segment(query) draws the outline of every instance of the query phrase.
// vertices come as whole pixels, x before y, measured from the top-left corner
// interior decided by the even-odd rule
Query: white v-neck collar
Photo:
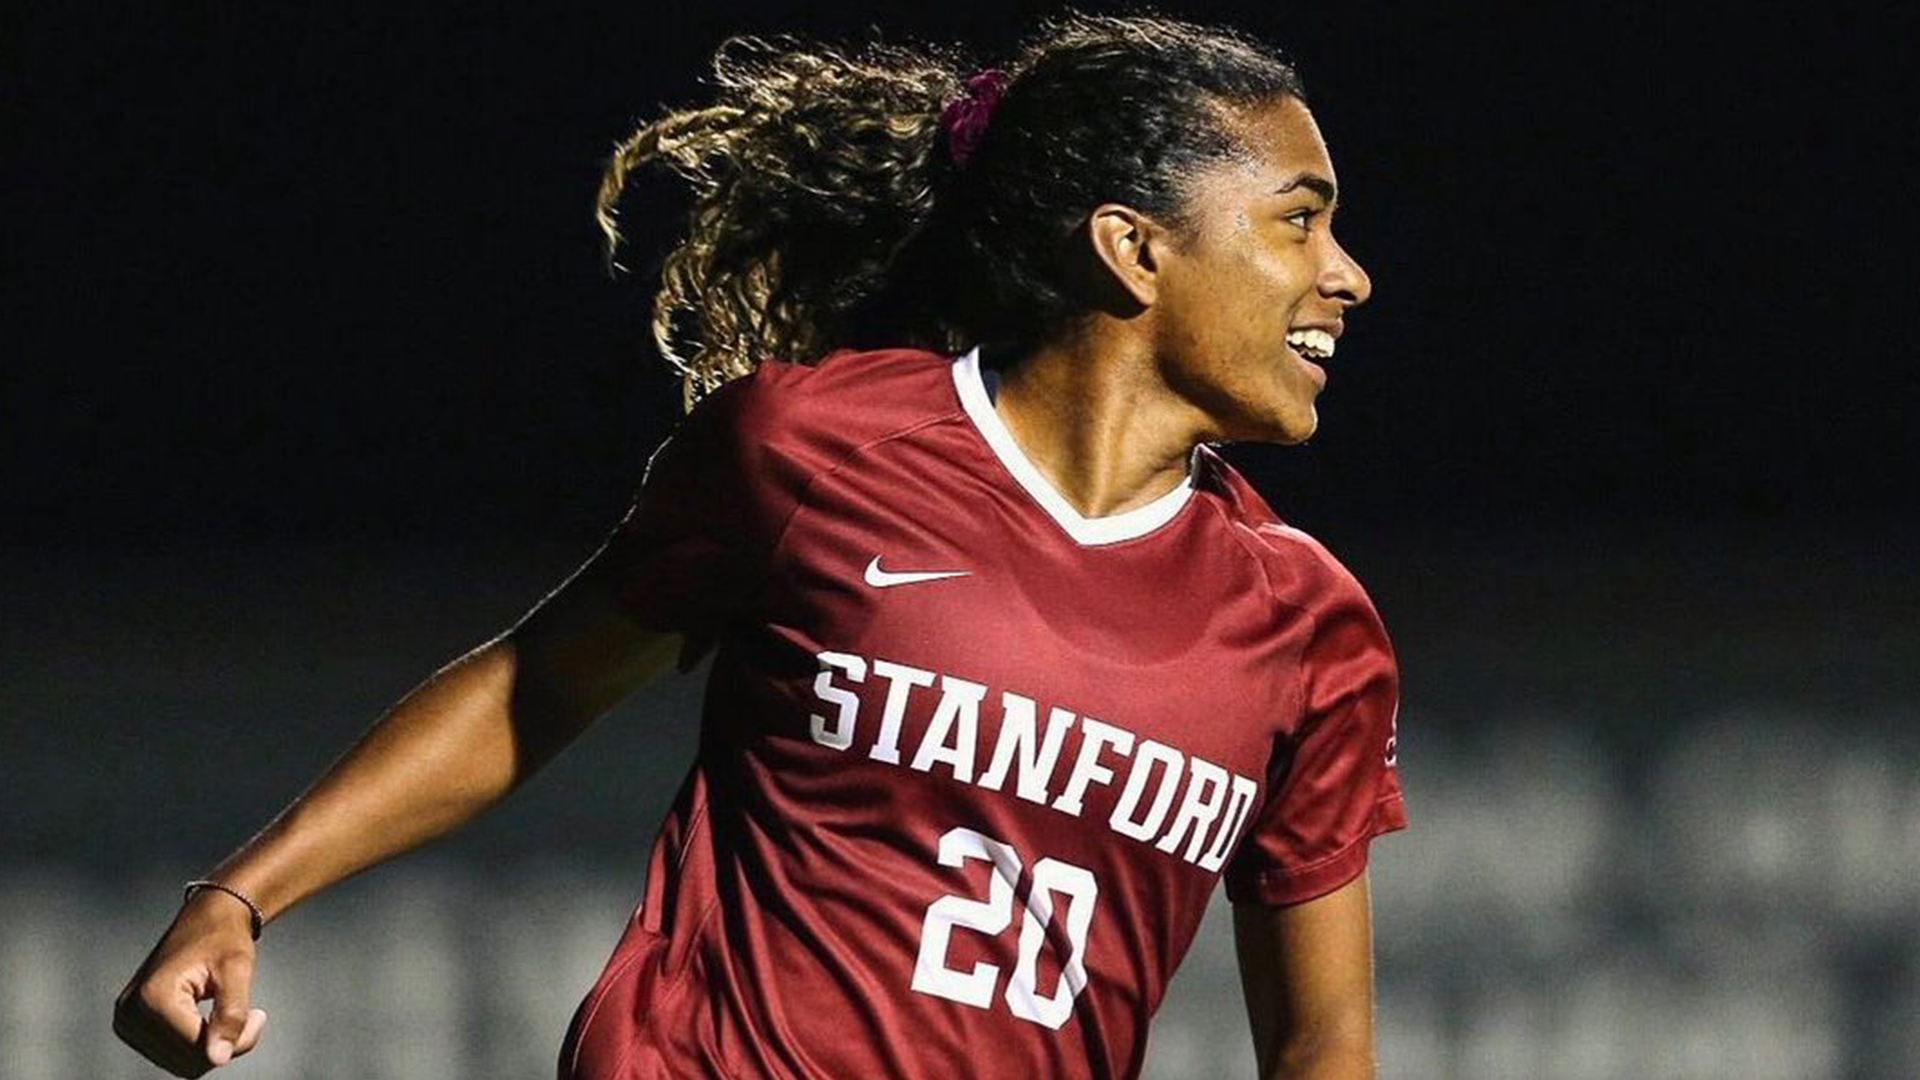
[[[998,414],[984,384],[980,364],[980,346],[976,346],[953,362],[953,377],[962,407],[992,452],[1026,492],[1079,544],[1086,546],[1109,544],[1144,536],[1170,521],[1184,506],[1193,492],[1194,458],[1190,456],[1188,472],[1176,487],[1149,503],[1118,514],[1101,517],[1083,517],[1024,454]]]

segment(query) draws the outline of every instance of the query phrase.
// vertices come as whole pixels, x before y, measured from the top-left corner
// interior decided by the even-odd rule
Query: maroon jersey
[[[1281,522],[1236,471],[1203,444],[1179,487],[1142,507],[1104,518],[1083,518],[1021,453],[987,396],[977,349],[960,358],[904,349],[833,353],[811,367],[772,360],[704,398],[654,456],[634,508],[609,541],[625,604],[648,627],[684,632],[683,670],[717,644],[706,692],[699,753],[653,847],[644,895],[603,973],[575,1015],[560,1060],[562,1078],[1126,1078],[1138,1075],[1152,1017],[1221,877],[1233,902],[1287,905],[1328,893],[1361,873],[1372,836],[1406,825],[1395,767],[1396,666],[1386,634],[1361,586],[1320,544]]]

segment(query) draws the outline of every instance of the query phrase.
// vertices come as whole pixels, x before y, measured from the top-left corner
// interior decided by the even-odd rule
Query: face
[[[1289,98],[1240,112],[1237,132],[1246,152],[1195,178],[1188,205],[1193,226],[1161,247],[1153,269],[1156,349],[1165,382],[1204,413],[1218,440],[1299,443],[1318,426],[1315,402],[1328,377],[1319,362],[1331,355],[1348,309],[1365,301],[1371,291],[1368,276],[1334,239],[1335,176],[1325,143],[1307,107]]]

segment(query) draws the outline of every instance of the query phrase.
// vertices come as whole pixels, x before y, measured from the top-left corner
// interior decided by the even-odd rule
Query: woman
[[[714,649],[698,756],[653,848],[644,897],[565,1037],[561,1077],[1133,1077],[1141,1069],[1148,1021],[1223,877],[1263,1076],[1371,1077],[1371,941],[1365,870],[1368,841],[1406,823],[1394,767],[1395,665],[1385,633],[1361,587],[1319,544],[1280,521],[1209,443],[1306,440],[1345,311],[1368,298],[1368,278],[1333,238],[1334,172],[1293,70],[1269,50],[1236,34],[1168,20],[1069,15],[1047,23],[1009,66],[972,75],[937,52],[877,45],[852,53],[789,41],[731,40],[717,54],[718,102],[647,123],[617,149],[599,200],[608,234],[630,170],[665,163],[696,189],[688,236],[667,258],[654,327],[663,353],[681,369],[690,413],[651,461],[635,505],[600,552],[507,634],[455,662],[409,696],[263,833],[189,889],[187,902],[116,1004],[116,1032],[176,1075],[195,1076],[255,1046],[265,1018],[247,998],[258,926],[333,882],[449,831],[507,794],[621,698],[676,659],[683,670]]]

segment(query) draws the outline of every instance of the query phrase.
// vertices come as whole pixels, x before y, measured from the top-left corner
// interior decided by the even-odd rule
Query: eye
[[[1316,208],[1304,207],[1290,212],[1284,216],[1284,220],[1304,230],[1310,230],[1313,221],[1321,216],[1322,211]]]

